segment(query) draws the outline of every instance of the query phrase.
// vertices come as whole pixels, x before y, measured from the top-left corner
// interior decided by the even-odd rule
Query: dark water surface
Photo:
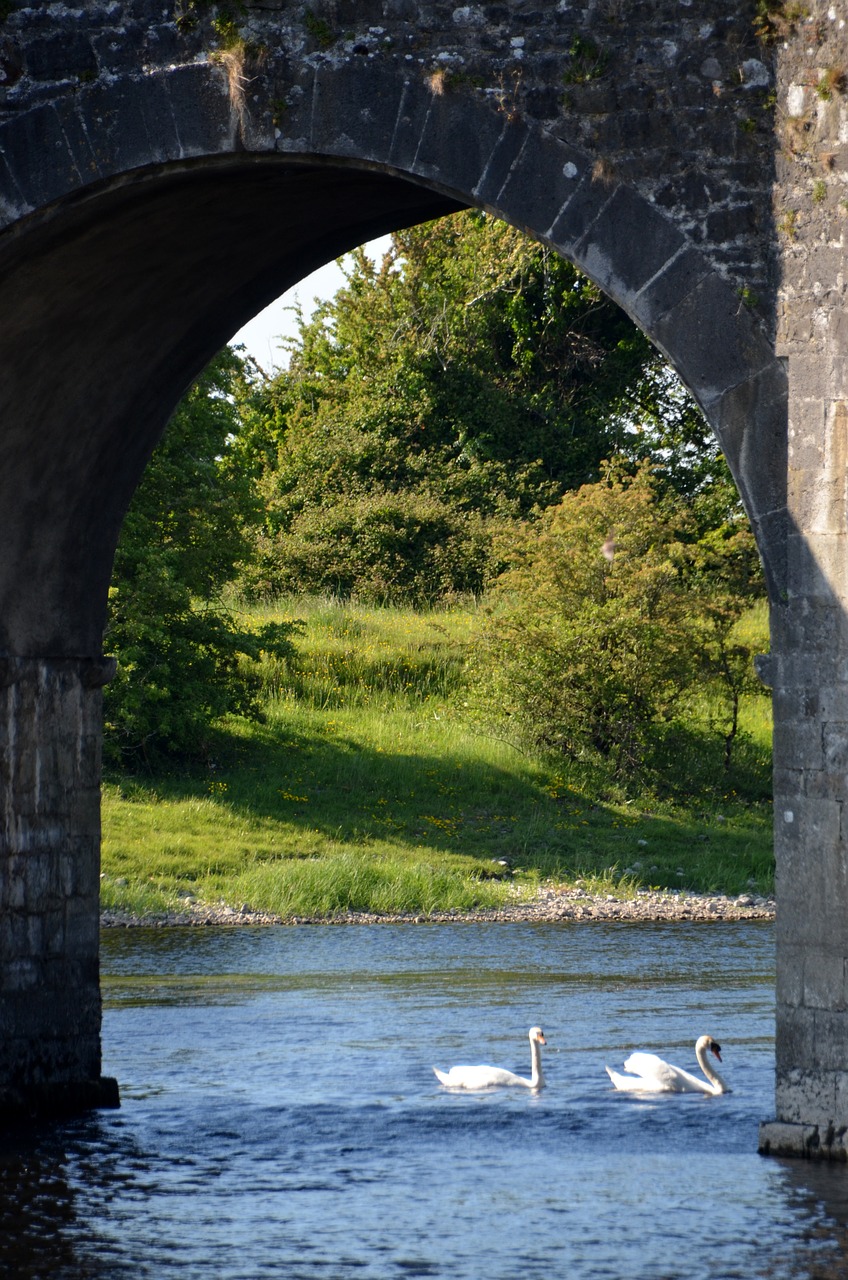
[[[424,1276],[468,1280],[566,1277],[576,1280],[722,1280],[734,1277],[815,1280],[848,1275],[848,1175],[845,1170],[763,1159],[756,1154],[757,1124],[773,1110],[773,928],[767,924],[468,925],[107,931],[104,937],[104,1071],[120,1079],[123,1107],[0,1144],[0,1275],[14,1277],[263,1280],[341,1280]],[[693,1067],[693,1040],[704,1031],[720,1040],[731,1095],[636,1099],[613,1092],[604,1071],[639,1046]],[[528,1027],[538,1021],[545,1029],[547,1090],[458,1095],[440,1088],[430,1066],[485,1061],[529,1074]]]

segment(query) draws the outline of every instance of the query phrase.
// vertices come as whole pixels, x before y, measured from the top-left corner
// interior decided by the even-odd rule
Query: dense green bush
[[[376,603],[427,605],[458,592],[479,594],[484,588],[490,555],[488,522],[474,512],[455,511],[446,502],[423,492],[407,491],[397,493],[373,492],[305,511],[288,532],[279,534],[267,556],[273,557],[273,583],[285,592],[329,592],[338,597]]]
[[[632,475],[620,466],[611,468],[607,479],[569,494],[536,525],[514,540],[511,568],[500,579],[484,641],[474,659],[479,699],[495,722],[508,722],[515,737],[575,758],[592,755],[608,760],[620,778],[637,777],[651,760],[688,691],[707,680],[731,700],[751,665],[751,652],[741,643],[730,643],[731,628],[761,586],[753,541],[746,524],[725,540],[700,540],[691,505],[661,485],[654,470],[646,463]]]

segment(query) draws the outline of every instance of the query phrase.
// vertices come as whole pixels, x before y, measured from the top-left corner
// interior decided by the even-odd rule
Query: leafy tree
[[[752,655],[731,643],[731,628],[759,588],[759,569],[750,529],[741,524],[731,536],[700,539],[690,505],[662,484],[647,461],[631,475],[621,462],[611,466],[606,479],[572,492],[515,541],[510,569],[502,576],[477,668],[485,699],[517,737],[575,758],[594,756],[608,760],[619,779],[639,775],[662,727],[669,724],[687,691],[697,680],[724,678],[729,690],[738,690],[741,671]]]
[[[347,285],[301,326],[288,369],[262,390],[256,413],[256,447],[263,461],[262,491],[268,512],[252,587],[258,593],[301,586],[368,596],[421,599],[446,590],[481,590],[494,570],[493,537],[504,521],[529,516],[577,485],[597,478],[599,463],[630,439],[645,452],[629,422],[648,400],[658,421],[670,392],[659,377],[646,390],[645,373],[660,361],[645,337],[620,310],[570,264],[516,230],[479,212],[469,212],[394,234],[392,250],[378,266],[360,252],[352,255]],[[363,510],[395,511],[388,522],[399,536],[384,537],[364,561],[360,551]],[[359,568],[341,575],[336,566],[343,561]]]
[[[106,751],[114,761],[165,752],[196,753],[204,749],[211,721],[227,712],[256,713],[256,691],[242,669],[243,656],[258,657],[261,648],[286,648],[286,633],[249,634],[240,629],[220,598],[222,589],[252,552],[252,527],[258,515],[253,475],[240,456],[238,398],[246,395],[250,371],[244,359],[227,348],[211,364],[181,402],[128,509],[115,559],[104,645],[118,660],[118,673],[105,692]]]
[[[742,612],[756,600],[764,598],[762,571],[752,532],[736,498],[734,515],[701,528],[691,556],[692,589],[699,601],[700,645],[700,666],[713,691],[716,704],[714,723],[723,740],[723,760],[725,772],[730,769],[734,748],[739,736],[739,716],[742,695],[763,692],[753,664],[755,649],[749,640],[739,638],[737,624]],[[762,634],[756,645],[757,653],[767,647],[769,638]],[[694,507],[696,524],[706,504]]]

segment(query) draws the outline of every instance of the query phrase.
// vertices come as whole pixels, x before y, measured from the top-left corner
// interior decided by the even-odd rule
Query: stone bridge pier
[[[572,261],[627,311],[668,359],[700,404],[728,459],[758,542],[770,595],[773,648],[761,665],[775,703],[775,844],[778,898],[775,1118],[762,1124],[762,1151],[844,1158],[848,1152],[848,838],[843,818],[848,774],[848,397],[844,311],[848,198],[848,38],[844,0],[764,7],[755,0],[502,0],[459,5],[439,0],[246,0],[237,9],[204,0],[92,0],[81,7],[12,0],[0,5],[0,805],[0,1111],[28,1114],[116,1104],[116,1082],[101,1077],[98,917],[101,690],[112,668],[102,646],[108,583],[121,521],[149,457],[183,391],[244,321],[318,265],[378,234],[474,205],[517,225]]]

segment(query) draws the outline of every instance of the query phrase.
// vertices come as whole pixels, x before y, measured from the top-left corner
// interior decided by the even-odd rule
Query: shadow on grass
[[[719,755],[698,735],[669,735],[662,747],[668,761],[699,784],[700,797],[677,793],[664,801],[660,787],[629,802],[587,798],[604,794],[596,782],[590,791],[560,764],[549,767],[517,754],[514,770],[479,760],[429,752],[390,754],[333,731],[330,720],[323,731],[299,732],[278,723],[218,733],[210,765],[163,771],[147,778],[113,773],[106,776],[125,800],[204,801],[241,820],[249,843],[251,822],[277,823],[287,831],[285,858],[318,857],[322,848],[389,846],[411,858],[438,855],[475,859],[478,876],[501,877],[515,871],[565,879],[587,874],[661,887],[740,892],[748,889],[769,890],[773,873],[770,800],[760,751],[739,752],[739,767],[725,776]],[[715,788],[716,766],[725,791]]]

